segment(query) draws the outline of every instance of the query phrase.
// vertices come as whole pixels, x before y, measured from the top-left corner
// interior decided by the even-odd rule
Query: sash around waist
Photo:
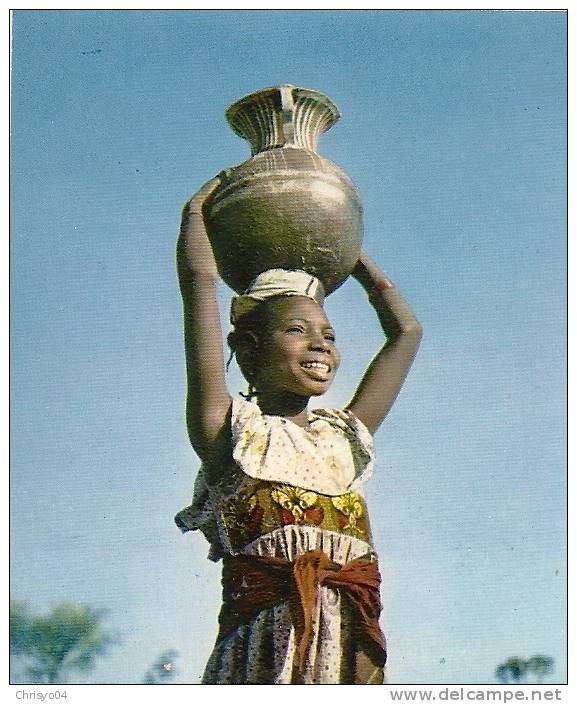
[[[344,565],[336,564],[322,551],[308,551],[290,562],[276,558],[238,555],[223,557],[223,604],[219,617],[220,630],[218,640],[223,638],[241,624],[247,623],[262,610],[283,602],[288,602],[292,621],[295,631],[297,670],[303,674],[311,641],[314,612],[318,597],[320,586],[332,587],[341,591],[347,598],[358,617],[359,631],[366,647],[374,653],[376,661],[383,666],[386,660],[386,642],[378,621],[381,610],[379,590],[381,578],[376,560],[372,558],[357,558]]]

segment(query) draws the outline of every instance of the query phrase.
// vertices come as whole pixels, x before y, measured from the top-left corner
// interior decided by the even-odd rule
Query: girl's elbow
[[[413,354],[416,355],[421,343],[422,338],[423,334],[423,329],[419,322],[415,320],[415,324],[410,328],[408,340],[410,341],[413,348]]]
[[[415,319],[414,321],[408,322],[402,325],[399,329],[397,334],[397,338],[401,338],[408,341],[414,341],[417,345],[421,341],[423,334],[423,329],[420,323]]]
[[[416,339],[417,343],[421,341],[423,334],[423,330],[422,326],[417,319],[409,326],[408,331],[409,334]]]
[[[230,411],[232,400],[229,396],[225,395],[219,404],[215,403],[207,409],[200,408],[193,402],[189,401],[187,405],[187,428],[190,441],[196,453],[202,461],[207,461],[214,453],[215,446],[219,441],[230,422]]]

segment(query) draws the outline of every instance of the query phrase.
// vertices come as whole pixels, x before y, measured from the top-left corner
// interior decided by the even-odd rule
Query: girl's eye
[[[336,338],[334,334],[325,334],[324,338],[332,342],[335,342]]]
[[[300,334],[304,333],[304,329],[298,326],[293,326],[289,328],[288,327],[287,332],[294,334]]]

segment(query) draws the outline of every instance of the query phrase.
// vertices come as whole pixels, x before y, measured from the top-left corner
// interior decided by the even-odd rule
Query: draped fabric
[[[314,634],[313,621],[320,585],[342,589],[350,602],[355,628],[355,650],[371,653],[376,668],[384,666],[386,659],[386,645],[378,620],[381,610],[379,591],[380,576],[375,559],[358,558],[343,566],[332,562],[323,551],[310,551],[302,554],[293,562],[270,558],[260,558],[239,556],[225,558],[223,569],[223,605],[219,617],[220,628],[219,639],[224,637],[241,624],[249,622],[262,610],[277,603],[288,602],[295,631],[295,650],[294,679],[303,682]]]

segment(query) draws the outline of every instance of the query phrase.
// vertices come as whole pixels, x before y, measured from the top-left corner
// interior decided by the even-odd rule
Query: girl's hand
[[[193,195],[185,205],[183,210],[187,210],[189,212],[195,212],[201,214],[205,205],[213,194],[216,189],[220,186],[221,182],[220,178],[218,176],[211,179],[200,188],[195,195]]]
[[[394,287],[393,282],[383,273],[375,262],[368,256],[364,250],[361,250],[358,260],[352,272],[352,276],[361,284],[370,297],[381,291]]]
[[[206,206],[214,192],[222,182],[216,177],[207,182],[196,194],[189,199],[183,208],[180,232],[177,244],[177,267],[182,291],[189,285],[191,278],[197,275],[207,275],[217,277],[217,269],[209,239],[206,230],[203,213]]]

